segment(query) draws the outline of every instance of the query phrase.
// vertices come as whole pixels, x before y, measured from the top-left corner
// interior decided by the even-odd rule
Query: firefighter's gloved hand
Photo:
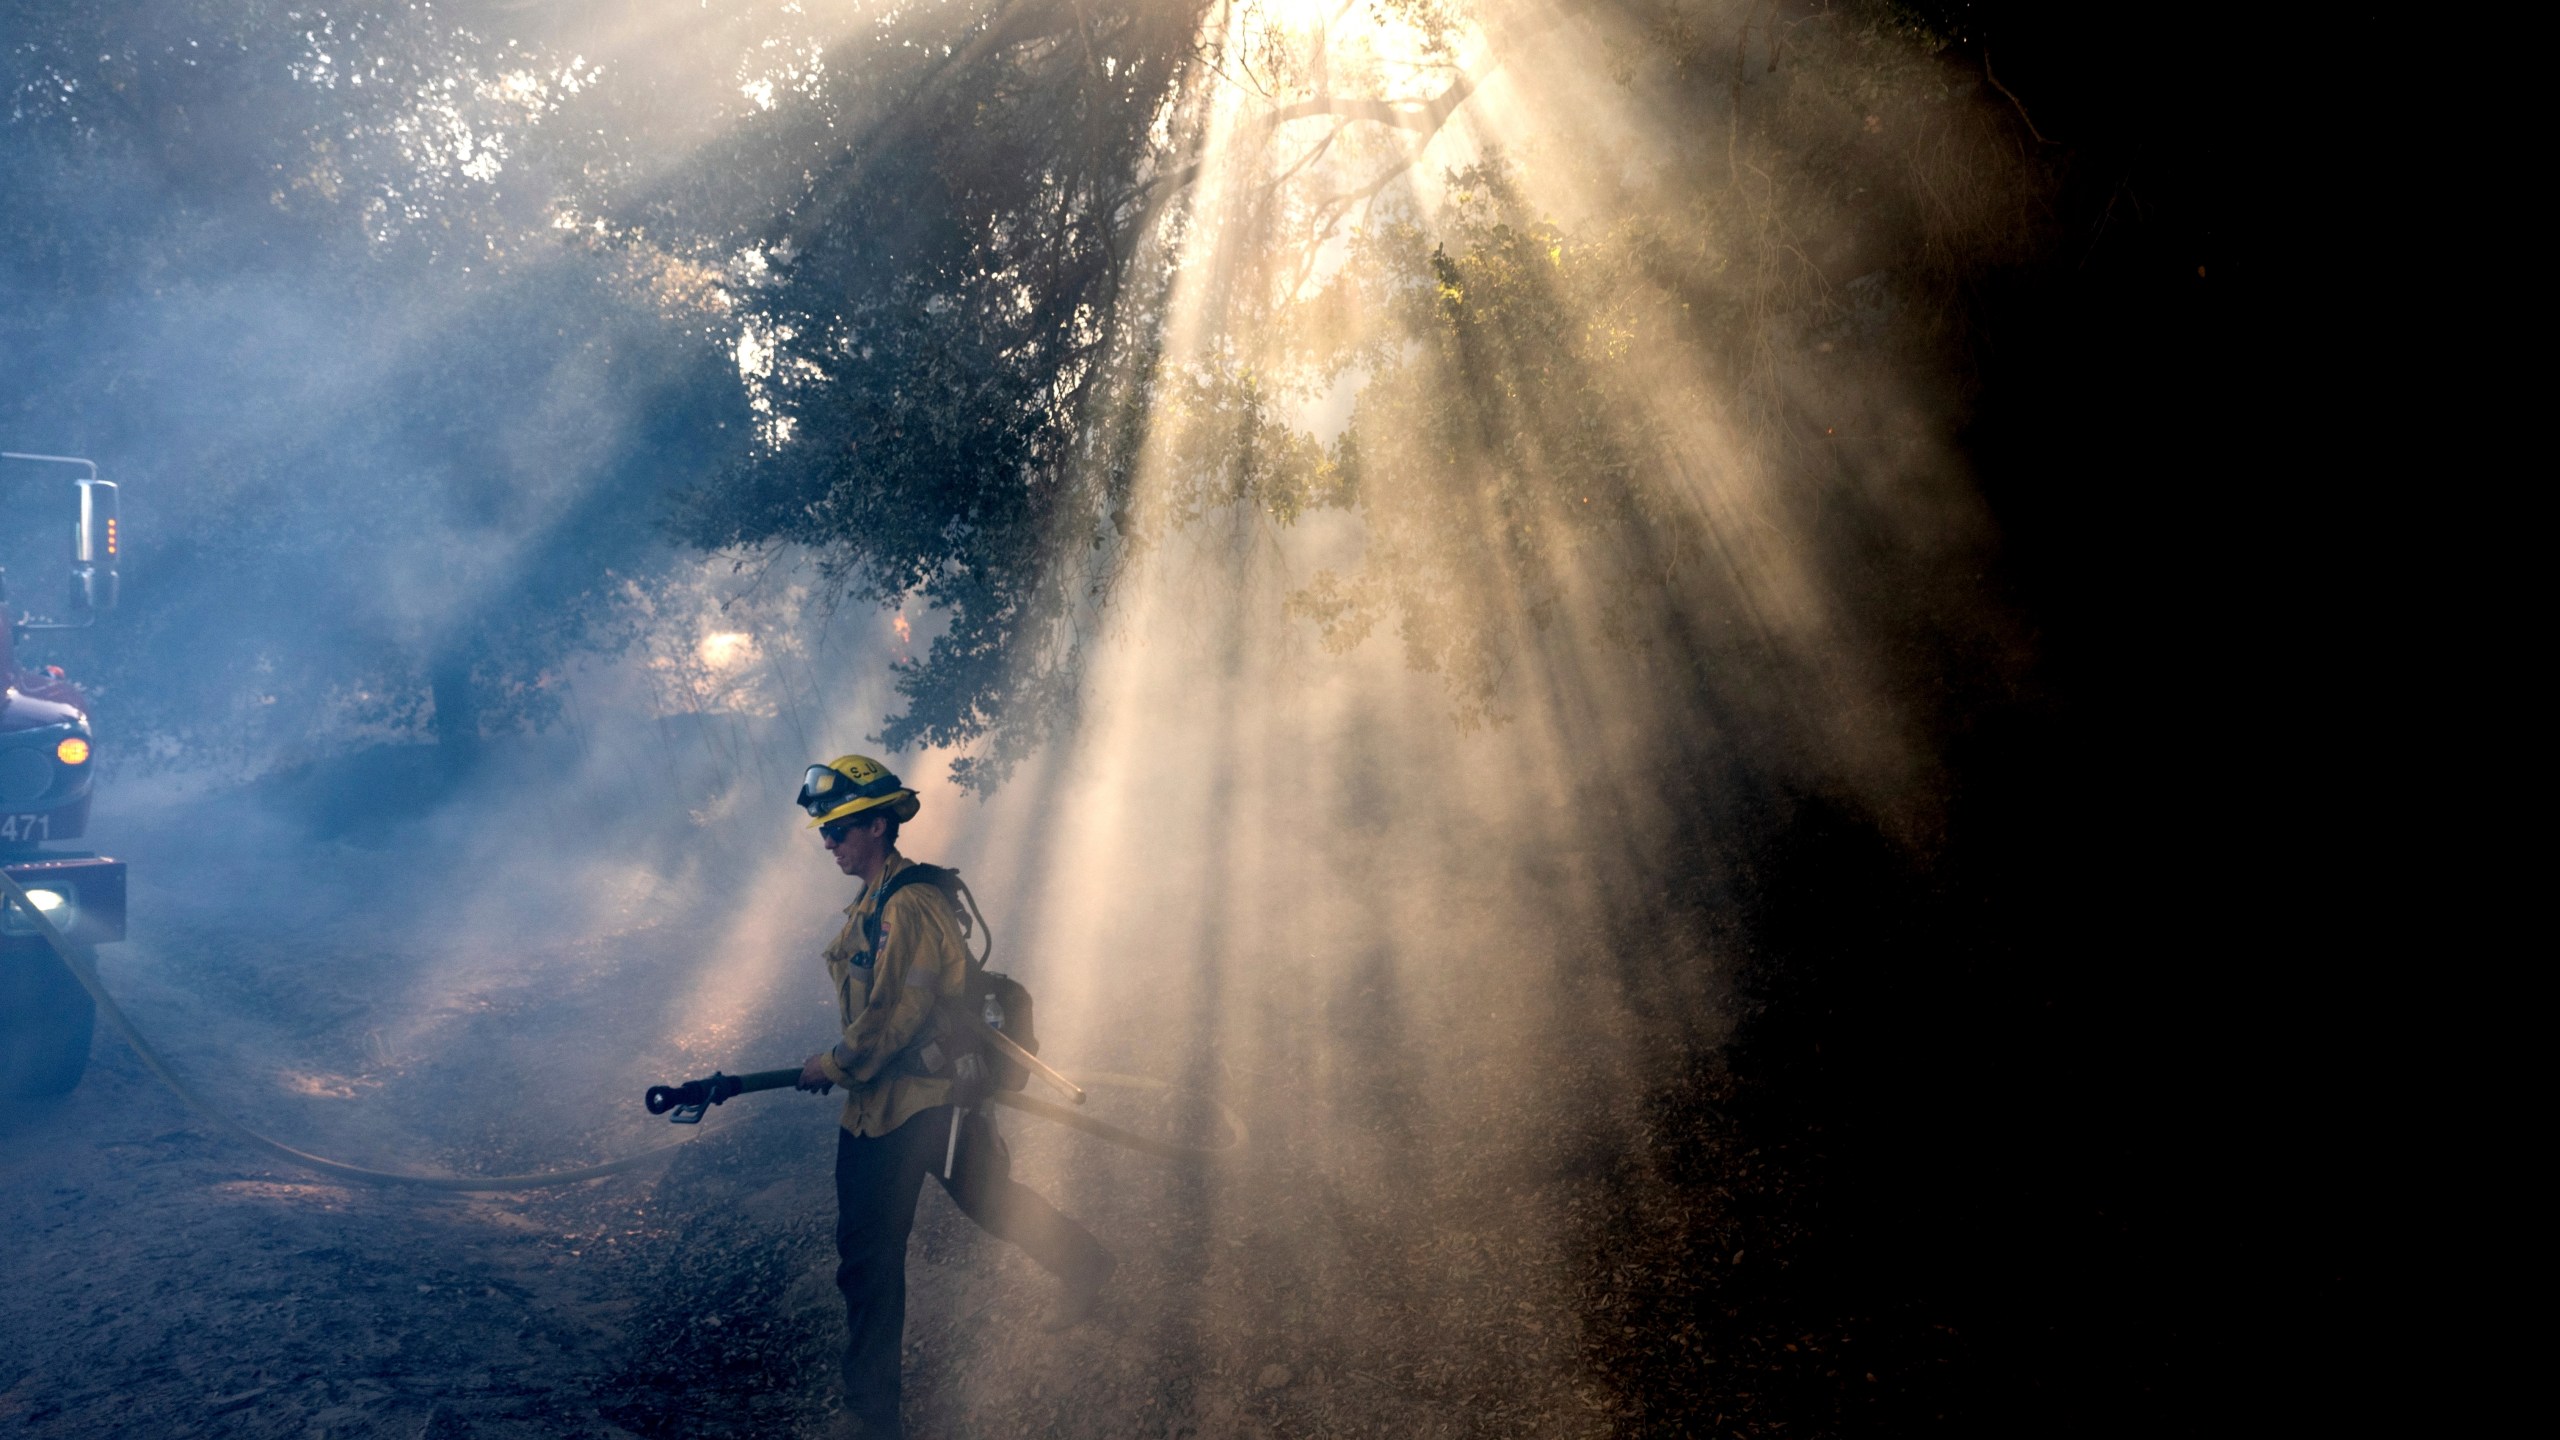
[[[982,1057],[973,1052],[960,1055],[954,1063],[950,1104],[964,1108],[974,1107],[984,1099],[989,1087],[989,1069]]]

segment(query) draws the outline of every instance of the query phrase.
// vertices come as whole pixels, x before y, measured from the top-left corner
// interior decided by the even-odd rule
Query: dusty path
[[[0,1425],[27,1436],[787,1436],[815,1433],[830,1401],[843,1324],[832,1281],[831,1103],[782,1094],[731,1104],[669,1161],[567,1189],[480,1198],[342,1184],[278,1166],[215,1135],[102,1032],[90,1077],[72,1096],[0,1115]],[[1569,1251],[1540,1239],[1588,1190],[1569,1168],[1517,1174],[1464,1135],[1345,1133],[1302,1087],[1244,1086],[1257,1143],[1239,1166],[1186,1169],[1010,1115],[1018,1173],[1091,1225],[1124,1261],[1098,1320],[1062,1338],[1038,1332],[1049,1284],[1023,1256],[977,1232],[929,1185],[910,1258],[909,1413],[918,1436],[1595,1435],[1611,1432],[1611,1401],[1588,1384]],[[250,865],[142,847],[136,871],[158,877],[151,916],[101,967],[144,1029],[224,1106],[287,1142],[374,1166],[482,1175],[581,1163],[665,1140],[634,1102],[641,1082],[707,1068],[679,1049],[632,1047],[708,938],[646,913],[606,939],[536,937],[498,963],[457,967],[397,887],[345,884],[318,907],[279,891],[242,905]],[[813,1031],[799,990],[781,986],[771,1011],[747,1015],[718,1042],[742,1056],[793,1058]],[[1399,1110],[1375,1076],[1328,1081],[1386,1126]],[[1121,1096],[1117,1119],[1178,1129],[1184,1117]],[[1392,1165],[1345,1168],[1339,1147],[1391,1145]],[[382,857],[346,852],[355,873]]]
[[[12,1337],[0,1375],[0,1420],[27,1436],[753,1436],[814,1432],[841,1336],[826,1239],[825,1131],[802,1115],[734,1125],[652,1176],[622,1176],[532,1197],[472,1198],[328,1183],[278,1169],[205,1132],[126,1057],[105,1046],[95,1074],[70,1100],[9,1116],[0,1218],[0,1328]],[[1106,1208],[1086,1216],[1117,1243],[1129,1265],[1101,1320],[1062,1341],[1036,1332],[1045,1279],[929,1193],[911,1259],[910,1404],[919,1435],[1575,1434],[1602,1428],[1534,1420],[1495,1347],[1461,1371],[1430,1363],[1451,1336],[1378,1334],[1378,1350],[1353,1353],[1347,1317],[1318,1315],[1267,1237],[1185,1235]],[[1535,1317],[1498,1314],[1520,1343],[1540,1344]],[[1027,1162],[1056,1136],[1019,1136]]]
[[[102,1027],[88,1079],[69,1097],[11,1108],[0,1125],[0,1323],[0,1419],[27,1435],[581,1436],[631,1433],[599,1410],[628,1352],[629,1318],[639,1305],[624,1256],[655,1232],[649,1195],[664,1166],[577,1187],[499,1198],[344,1183],[279,1165],[226,1139],[167,1091]],[[527,1150],[557,1149],[544,1165],[631,1148],[632,1121],[603,1136],[576,1136],[576,1114],[549,1103],[534,1058],[594,1017],[600,987],[570,983],[539,1004],[499,977],[464,984],[436,1001],[431,1044],[393,1037],[416,1031],[419,948],[378,938],[402,933],[397,907],[349,910],[337,885],[325,920],[258,882],[255,862],[187,855],[146,842],[131,857],[152,882],[130,943],[103,951],[101,972],[139,1025],[219,1106],[289,1143],[370,1166],[428,1172],[493,1173]],[[552,974],[577,974],[577,955],[530,956]],[[349,853],[358,871],[380,857]]]
[[[590,1227],[612,1204],[603,1194],[566,1195],[502,1206],[420,1192],[341,1186],[277,1169],[210,1134],[112,1042],[79,1092],[59,1103],[19,1108],[0,1123],[0,1266],[12,1279],[0,1296],[0,1330],[12,1338],[0,1360],[0,1422],[31,1436],[175,1435],[308,1436],[406,1435],[603,1436],[627,1433],[596,1412],[597,1384],[624,1348],[620,1317],[632,1302],[611,1292],[608,1267],[580,1265],[582,1253],[617,1239]]]

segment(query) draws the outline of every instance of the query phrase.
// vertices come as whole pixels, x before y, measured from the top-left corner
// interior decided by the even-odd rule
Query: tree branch
[[[789,227],[785,237],[797,245],[841,203],[864,183],[876,157],[901,145],[915,128],[927,119],[925,101],[957,77],[964,77],[997,50],[1038,37],[1035,27],[1065,13],[1069,29],[1081,19],[1080,10],[1067,10],[1055,0],[998,0],[975,36],[916,79],[901,103],[884,109],[878,122],[854,142],[831,173],[808,187],[799,205],[808,218]]]
[[[1319,96],[1277,108],[1255,119],[1251,129],[1266,137],[1283,125],[1298,119],[1332,116],[1349,121],[1366,121],[1404,130],[1426,139],[1436,134],[1472,93],[1480,78],[1475,75],[1462,75],[1429,102],[1397,102],[1355,97]],[[1203,155],[1181,169],[1150,182],[1150,188],[1169,192],[1184,189],[1195,182],[1207,161]],[[1389,179],[1411,166],[1423,147],[1411,146],[1405,161],[1387,174]],[[1373,194],[1386,183],[1382,180],[1361,193]]]
[[[1992,69],[1991,58],[1987,48],[1984,53],[1984,68],[1987,81],[2002,95],[2012,103],[2031,136],[2040,144],[2053,144],[2057,143],[2042,135],[2020,98],[2000,81]]]

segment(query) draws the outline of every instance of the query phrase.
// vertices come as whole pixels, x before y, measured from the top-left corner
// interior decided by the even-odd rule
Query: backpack
[[[956,869],[915,862],[888,879],[864,926],[865,953],[876,955],[888,901],[909,884],[928,884],[945,893],[963,937],[964,952],[973,933],[986,937],[983,950],[968,954],[964,995],[937,1008],[938,1023],[919,1036],[901,1058],[916,1074],[941,1075],[952,1056],[932,1043],[938,1038],[978,1052],[997,1088],[1014,1091],[1025,1089],[1030,1072],[1004,1049],[973,1034],[979,1024],[999,1031],[1028,1053],[1039,1052],[1034,1022],[1034,1002],[1027,988],[1008,975],[986,969],[992,953],[992,931]]]

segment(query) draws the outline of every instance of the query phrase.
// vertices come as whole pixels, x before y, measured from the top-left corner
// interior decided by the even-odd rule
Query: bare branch
[[[2000,81],[1992,69],[1991,58],[1987,48],[1984,53],[1984,68],[1987,81],[2013,104],[2031,136],[2040,144],[2056,144],[2041,133],[2020,98]]]
[[[1474,76],[1463,76],[1431,101],[1422,103],[1400,103],[1366,98],[1319,96],[1277,108],[1257,120],[1257,127],[1269,131],[1294,120],[1319,116],[1334,116],[1349,120],[1362,120],[1425,134],[1435,133],[1470,95],[1477,81]]]
[[[1332,116],[1348,121],[1365,121],[1411,132],[1425,140],[1436,134],[1472,93],[1480,77],[1464,74],[1429,102],[1396,102],[1354,97],[1320,96],[1279,107],[1257,118],[1249,130],[1266,137],[1283,125],[1298,119]],[[1201,155],[1179,170],[1150,181],[1150,188],[1169,193],[1188,188],[1198,177],[1208,158]],[[1388,177],[1401,173],[1419,157],[1421,145],[1410,146],[1407,157]],[[1365,193],[1384,187],[1382,181]]]

